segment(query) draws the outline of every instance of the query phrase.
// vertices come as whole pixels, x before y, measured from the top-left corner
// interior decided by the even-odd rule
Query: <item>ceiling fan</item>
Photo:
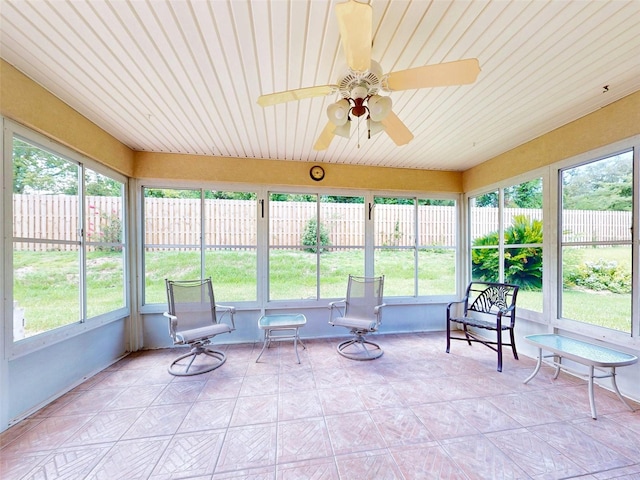
[[[264,107],[296,100],[338,93],[342,98],[327,108],[328,122],[314,145],[314,150],[323,150],[328,148],[335,135],[349,138],[351,134],[351,121],[363,117],[367,122],[368,137],[384,130],[398,146],[405,145],[413,139],[413,135],[392,110],[391,97],[379,95],[381,91],[388,92],[433,87],[469,84],[475,82],[480,69],[478,60],[474,58],[445,63],[430,65],[384,74],[379,64],[371,59],[372,31],[372,8],[370,4],[354,0],[336,4],[335,8],[344,52],[348,68],[346,73],[340,77],[337,84],[309,87],[262,95],[258,99],[258,104]]]

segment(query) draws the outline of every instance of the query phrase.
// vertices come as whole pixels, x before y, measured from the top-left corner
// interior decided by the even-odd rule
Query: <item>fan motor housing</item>
[[[377,94],[382,87],[383,76],[381,66],[372,59],[370,69],[364,72],[356,72],[350,69],[348,69],[347,73],[340,78],[338,82],[338,86],[339,92],[342,97],[347,99],[351,98],[353,89],[357,87],[364,87],[368,91],[367,95],[369,96]]]

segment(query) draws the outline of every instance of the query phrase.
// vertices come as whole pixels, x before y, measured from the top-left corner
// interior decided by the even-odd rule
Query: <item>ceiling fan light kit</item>
[[[460,85],[474,83],[480,71],[479,62],[474,58],[439,64],[429,65],[384,74],[381,66],[371,58],[372,32],[372,8],[370,4],[352,0],[337,4],[335,8],[344,54],[349,68],[336,85],[316,86],[263,95],[258,98],[258,103],[264,107],[286,102],[338,93],[342,98],[327,107],[328,122],[314,145],[314,150],[324,150],[328,148],[335,135],[350,138],[352,120],[363,118],[367,121],[368,138],[384,130],[394,143],[399,146],[409,143],[413,138],[413,134],[392,110],[391,97],[379,95],[380,91],[390,92],[413,89]]]

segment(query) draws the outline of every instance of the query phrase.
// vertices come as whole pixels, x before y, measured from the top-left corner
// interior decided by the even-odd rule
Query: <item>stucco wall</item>
[[[640,133],[640,91],[639,91],[581,118],[489,160],[463,173],[463,191],[468,192],[527,172],[634,136]]]

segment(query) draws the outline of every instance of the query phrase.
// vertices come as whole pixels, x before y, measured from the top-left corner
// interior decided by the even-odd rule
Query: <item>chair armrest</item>
[[[380,323],[381,325],[382,308],[386,306],[386,302],[381,304],[374,307],[374,314],[376,317],[376,323],[379,327]]]
[[[162,315],[169,319],[169,332],[171,337],[173,338],[174,342],[176,341],[177,323],[178,317],[171,314],[165,311]]]
[[[327,307],[330,309],[330,318],[329,323],[330,321],[330,324],[333,319],[334,315],[334,310],[338,311],[340,316],[344,316],[344,313],[346,305],[346,299],[342,299],[342,300],[330,302]]]
[[[384,307],[386,307],[386,303],[384,303],[379,305],[378,305],[374,307],[374,314],[378,315],[380,310]]]
[[[231,321],[231,324],[232,330],[235,330],[235,325],[234,316],[236,312],[236,308],[233,306],[229,306],[216,304],[216,311],[220,311],[222,314],[219,319],[219,322],[223,320],[226,314],[227,315],[228,314]]]

